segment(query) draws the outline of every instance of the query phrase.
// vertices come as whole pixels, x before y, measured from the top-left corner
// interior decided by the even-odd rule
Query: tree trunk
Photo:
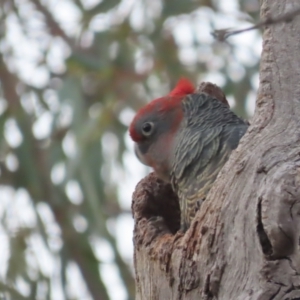
[[[133,197],[133,211],[135,220],[134,243],[135,249],[136,299],[172,299],[218,299],[222,300],[241,299],[300,299],[299,218],[300,208],[300,22],[299,16],[288,22],[271,25],[265,29],[263,39],[263,49],[260,74],[260,84],[255,115],[247,132],[236,151],[232,154],[228,163],[224,166],[206,200],[202,205],[189,229],[184,235],[178,232],[179,220],[179,209],[177,200],[170,187],[151,174],[139,183]],[[261,15],[263,19],[280,15],[297,8],[300,4],[298,0],[262,0]]]

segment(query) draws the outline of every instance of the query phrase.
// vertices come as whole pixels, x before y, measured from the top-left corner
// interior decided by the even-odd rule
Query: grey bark
[[[259,89],[255,114],[250,127],[239,146],[220,173],[216,182],[197,214],[189,230],[184,234],[178,233],[179,211],[177,200],[171,189],[152,174],[139,182],[133,197],[133,211],[135,220],[134,241],[135,251],[136,299],[176,299],[218,299],[222,300],[271,299],[300,299],[299,215],[300,211],[300,16],[291,21],[269,26],[264,30]],[[262,18],[278,15],[297,8],[300,4],[299,0],[263,0],[261,8]]]

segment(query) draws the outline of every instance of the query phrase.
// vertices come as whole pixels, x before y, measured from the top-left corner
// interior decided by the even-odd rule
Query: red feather
[[[195,92],[195,88],[193,84],[187,79],[185,78],[181,78],[178,82],[174,89],[169,93],[169,96],[183,96],[194,93]]]
[[[129,133],[132,139],[137,142],[143,139],[143,136],[136,132],[135,125],[138,119],[142,116],[156,111],[165,112],[169,111],[177,107],[180,103],[183,97],[187,95],[195,92],[195,88],[189,80],[185,78],[181,78],[178,82],[174,89],[170,92],[168,96],[163,97],[153,100],[149,103],[140,109],[133,120],[129,128]],[[182,112],[179,113],[178,117],[182,118]]]

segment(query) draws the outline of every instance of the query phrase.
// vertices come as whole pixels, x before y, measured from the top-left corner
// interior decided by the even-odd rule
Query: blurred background
[[[253,31],[231,37],[225,42],[217,42],[210,33],[217,29],[238,29],[246,27],[259,20],[259,3],[255,0],[184,0],[0,0],[0,253],[0,300],[38,299],[67,300],[125,300],[134,299],[134,282],[131,203],[131,196],[137,183],[149,170],[140,164],[134,156],[127,130],[136,110],[152,99],[167,94],[181,76],[189,77],[196,85],[203,81],[210,81],[222,87],[232,107],[240,116],[248,118],[253,114],[258,83],[258,67],[261,50],[261,32]]]

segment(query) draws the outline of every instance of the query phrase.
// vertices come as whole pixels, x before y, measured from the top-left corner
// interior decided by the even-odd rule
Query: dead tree
[[[190,228],[184,235],[177,232],[179,225],[179,211],[178,202],[170,187],[159,180],[152,174],[139,182],[133,197],[133,210],[135,221],[134,235],[136,284],[136,299],[142,300],[149,299],[175,300],[180,299],[218,299],[222,300],[271,299],[300,299],[299,215],[300,209],[300,16],[269,26],[264,29],[260,77],[260,85],[256,105],[256,110],[249,129],[238,147],[222,170],[210,193],[198,212]],[[282,14],[299,7],[299,0],[261,0],[261,18],[265,19]]]

